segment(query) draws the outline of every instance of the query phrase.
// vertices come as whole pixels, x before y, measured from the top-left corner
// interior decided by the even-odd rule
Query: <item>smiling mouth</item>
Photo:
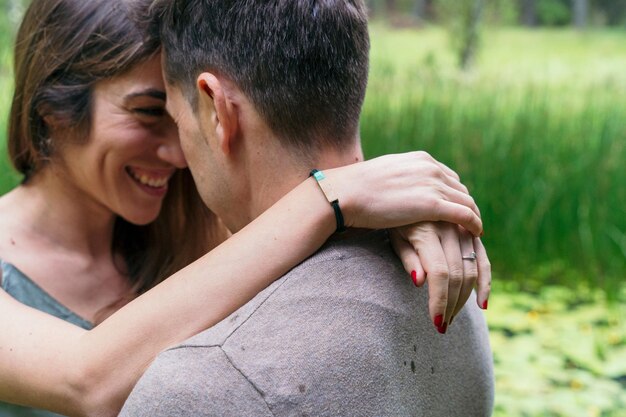
[[[135,167],[126,167],[127,172],[131,178],[141,185],[152,188],[156,190],[166,188],[169,180],[173,174],[173,170],[146,170]]]

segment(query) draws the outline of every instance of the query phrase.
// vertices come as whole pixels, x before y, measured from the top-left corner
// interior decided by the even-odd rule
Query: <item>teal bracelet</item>
[[[322,173],[324,172],[314,169],[309,173],[316,181],[327,200],[333,208],[335,214],[337,226],[336,232],[340,233],[346,230],[344,218],[339,205],[338,197],[334,195],[332,188],[326,180],[326,176]]]

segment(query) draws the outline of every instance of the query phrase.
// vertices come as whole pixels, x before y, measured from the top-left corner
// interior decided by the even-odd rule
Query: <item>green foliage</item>
[[[0,195],[12,188],[17,184],[17,176],[10,167],[5,151],[6,147],[7,117],[9,111],[13,89],[12,82],[12,54],[13,36],[15,23],[11,21],[9,12],[0,14]],[[8,10],[8,4],[0,4],[0,11]]]
[[[11,166],[6,154],[6,139],[7,123],[6,121],[11,94],[12,94],[10,84],[0,76],[0,109],[4,109],[0,113],[0,195],[1,195],[13,188],[19,182],[19,177]]]
[[[451,19],[449,5],[461,7],[471,4],[474,0],[368,0],[367,2],[374,15],[378,18],[387,17],[405,24],[411,24],[410,16],[415,14],[418,4],[429,6],[424,9],[425,15],[420,17],[432,23],[444,24]],[[534,5],[535,24],[546,27],[559,26],[564,26],[572,24],[574,0],[534,0]],[[589,22],[592,26],[600,27],[604,26],[625,27],[626,23],[626,0],[588,0]],[[485,14],[486,22],[492,25],[511,26],[519,24],[522,11],[522,4],[527,0],[485,0]],[[388,12],[393,9],[393,18]],[[404,18],[397,17],[404,14]]]
[[[592,6],[595,6],[595,14],[600,14],[603,22],[610,26],[620,26],[618,25],[626,26],[626,0],[592,0],[591,2]]]
[[[564,26],[570,24],[572,21],[572,13],[569,2],[568,0],[537,0],[536,7],[537,17],[540,24],[548,26]]]
[[[496,284],[487,314],[495,366],[496,392],[495,417],[587,417],[591,416],[626,417],[626,306],[607,304],[602,295],[596,291],[576,292],[559,287],[548,287],[537,293],[525,293],[516,288],[500,291],[502,284]]]
[[[603,289],[610,295],[616,294],[626,275],[626,169],[626,107],[622,104],[626,89],[626,51],[622,47],[626,34],[619,32],[594,33],[501,31],[488,33],[489,41],[479,68],[473,76],[459,75],[453,68],[453,56],[443,48],[446,36],[438,30],[415,32],[387,32],[374,29],[370,86],[363,114],[361,135],[368,156],[422,148],[457,170],[479,204],[485,225],[485,240],[495,272],[530,289],[550,283],[574,287],[580,284]]]
[[[470,0],[461,2],[454,0],[440,0],[439,6],[442,14],[446,16],[446,24],[448,26],[453,48],[458,58],[459,67],[465,70],[470,68],[475,60],[480,41],[480,28],[482,20],[482,15],[484,11],[484,0]]]
[[[490,24],[506,26],[513,26],[519,22],[519,16],[520,12],[518,2],[515,0],[487,0],[486,7],[486,21]]]

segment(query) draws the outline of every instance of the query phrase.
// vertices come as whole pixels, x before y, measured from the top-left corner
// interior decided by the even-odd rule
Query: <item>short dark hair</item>
[[[252,102],[259,113],[280,140],[299,149],[309,151],[328,144],[342,149],[351,144],[358,131],[358,121],[366,90],[369,59],[369,40],[366,8],[362,0],[157,0],[153,3],[151,16],[153,27],[157,27],[165,56],[165,72],[167,81],[180,89],[193,106],[197,98],[194,86],[198,75],[204,71],[212,71],[233,81]]]

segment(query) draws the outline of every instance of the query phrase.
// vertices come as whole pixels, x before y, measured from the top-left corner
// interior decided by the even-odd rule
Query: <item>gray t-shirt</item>
[[[178,346],[161,353],[135,387],[121,412],[120,417],[223,416],[380,416],[470,417],[491,415],[494,391],[492,360],[486,324],[473,296],[445,335],[438,335],[429,317],[427,289],[414,287],[398,259],[392,252],[384,232],[371,232],[328,243],[320,251],[284,276],[227,319]]]

